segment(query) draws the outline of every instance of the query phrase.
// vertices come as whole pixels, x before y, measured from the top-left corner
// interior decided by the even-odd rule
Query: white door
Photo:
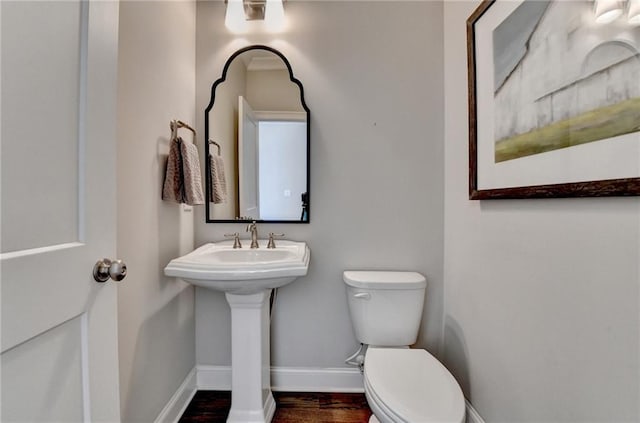
[[[302,212],[301,195],[307,190],[307,174],[306,114],[302,113],[304,121],[282,120],[262,120],[259,113],[259,175],[260,211],[262,219],[269,220],[299,220]]]
[[[239,186],[240,190],[239,195],[240,216],[249,217],[257,220],[260,219],[259,198],[259,184],[258,177],[259,173],[258,150],[259,129],[258,121],[252,108],[241,95],[239,98],[238,151],[239,158],[238,162]]]
[[[0,421],[5,422],[119,422],[116,282],[96,283],[91,275],[94,264],[100,257],[115,258],[115,181],[116,87],[118,2],[65,0],[37,2],[27,1],[0,1],[2,50],[1,55],[1,249],[1,400]]]

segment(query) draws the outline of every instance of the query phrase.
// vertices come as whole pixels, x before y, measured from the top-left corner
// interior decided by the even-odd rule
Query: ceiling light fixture
[[[237,33],[246,31],[250,21],[262,21],[267,31],[274,32],[283,30],[285,23],[283,0],[225,0],[227,6],[225,18],[225,26],[230,30]]]

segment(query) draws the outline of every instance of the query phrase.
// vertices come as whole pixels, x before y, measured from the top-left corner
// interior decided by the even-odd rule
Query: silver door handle
[[[112,260],[105,258],[100,260],[94,265],[93,272],[93,276],[96,282],[103,283],[107,281],[110,278],[115,281],[121,281],[127,276],[127,265],[121,260]]]

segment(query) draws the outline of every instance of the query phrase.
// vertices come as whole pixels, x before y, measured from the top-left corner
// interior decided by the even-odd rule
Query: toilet
[[[408,348],[416,341],[423,310],[426,279],[421,274],[413,272],[367,271],[344,271],[343,276],[347,289],[349,311],[357,340],[367,347],[364,356],[364,385],[367,401],[373,413],[368,423],[465,423],[465,400],[459,385],[449,371],[434,357],[425,350]]]

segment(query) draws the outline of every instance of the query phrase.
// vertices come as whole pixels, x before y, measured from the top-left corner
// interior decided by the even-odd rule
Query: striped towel
[[[209,154],[210,171],[211,170],[209,177],[209,190],[210,188],[209,196],[214,204],[227,203],[227,190],[223,157],[219,155]]]
[[[192,205],[204,204],[204,199],[198,153],[196,145],[192,143],[186,143],[180,138],[176,138],[171,141],[169,154],[163,187],[162,196],[163,200]]]
[[[181,139],[177,138],[170,141],[170,147],[162,194],[162,199],[166,201],[170,201],[178,203],[183,203],[183,198],[182,187],[183,183],[181,175],[182,173],[182,161],[180,147]]]
[[[182,171],[184,195],[183,202],[189,205],[199,205],[204,204],[204,199],[198,151],[196,145],[190,142],[188,143],[181,140],[180,146],[182,161]]]

